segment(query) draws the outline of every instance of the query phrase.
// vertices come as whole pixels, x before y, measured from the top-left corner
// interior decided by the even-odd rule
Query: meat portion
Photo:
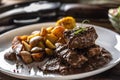
[[[101,67],[106,64],[112,59],[110,53],[106,50],[98,45],[95,44],[95,40],[96,40],[98,36],[97,35],[94,28],[92,27],[86,27],[84,31],[80,32],[79,31],[76,33],[77,30],[73,30],[67,31],[65,32],[65,36],[67,44],[63,44],[59,43],[56,44],[55,55],[56,58],[53,58],[43,65],[41,69],[42,69],[44,73],[45,71],[47,72],[58,73],[63,75],[70,74],[74,74],[84,72],[86,72],[97,69]]]
[[[96,40],[98,36],[94,28],[95,27],[86,27],[82,28],[73,30],[65,31],[65,37],[68,43],[69,48],[75,48],[73,49],[77,48],[81,49],[89,47],[95,44],[95,40]]]
[[[22,44],[19,36],[17,36],[13,39],[12,44],[12,48],[14,52],[15,52],[18,56],[23,47],[23,44]]]
[[[84,64],[86,65],[82,67],[86,67],[85,70],[86,71],[94,70],[99,68],[111,61],[112,57],[112,55],[106,50],[104,48],[98,47],[101,48],[100,54],[98,56],[98,54],[94,56],[88,58],[88,61]],[[96,51],[96,50],[95,49],[95,51]],[[89,66],[89,67],[88,68],[88,66]]]
[[[13,39],[12,44],[12,46],[8,52],[6,52],[4,56],[6,60],[7,59],[12,61],[16,61],[17,59],[17,54],[18,56],[21,50],[22,50],[23,46],[19,37],[17,36]]]
[[[103,48],[97,45],[95,45],[89,48],[88,49],[88,54],[86,54],[90,57],[99,56],[101,53]]]
[[[16,55],[11,48],[10,50],[5,53],[4,58],[12,61],[16,61],[17,59]]]
[[[65,61],[69,64],[71,64],[69,65],[76,68],[77,67],[81,67],[81,65],[85,63],[88,59],[82,54],[84,53],[78,52],[74,50],[69,49],[64,45],[65,46],[61,46],[57,47],[56,51],[56,55],[60,58],[61,58],[61,60]]]
[[[68,74],[69,67],[66,65],[60,62],[62,61],[58,58],[53,58],[55,59],[51,59],[46,62],[40,69],[45,72],[59,73],[62,74]]]
[[[59,57],[53,58],[51,59],[46,62],[41,68],[42,71],[44,72],[63,74],[61,75],[75,74],[85,72],[91,71],[99,68],[108,63],[112,59],[111,55],[108,51],[101,47],[97,45],[95,45],[85,49],[86,50],[70,51],[68,49],[68,53],[67,50],[64,48],[67,46],[62,46],[60,45],[57,49],[58,53],[57,56]],[[82,53],[78,53],[79,51],[82,52],[84,52],[84,56],[82,55],[80,54]],[[75,52],[77,53],[74,53]],[[78,67],[79,66],[81,67]]]

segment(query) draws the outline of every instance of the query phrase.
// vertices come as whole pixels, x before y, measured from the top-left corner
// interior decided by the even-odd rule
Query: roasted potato
[[[45,48],[45,50],[46,54],[51,56],[52,54],[53,56],[53,50],[49,48]]]
[[[54,34],[50,33],[52,34],[47,34],[46,39],[50,40],[53,44],[58,40],[58,36],[57,38]]]
[[[29,35],[27,38],[27,42],[29,42],[31,38],[35,37],[37,35]]]
[[[33,60],[32,61],[32,57],[30,53],[31,52],[26,51],[22,51],[21,50],[20,55],[23,61],[27,64],[31,63]]]
[[[33,48],[33,46],[37,46],[40,41],[43,41],[43,37],[41,36],[36,36],[32,38],[31,38],[29,42],[29,43]]]
[[[59,37],[63,36],[63,34],[65,30],[65,28],[61,26],[58,26],[54,28],[51,32],[52,33],[56,36]]]
[[[27,41],[27,39],[28,35],[22,35],[24,36],[20,36],[20,39],[23,41]]]
[[[51,32],[54,27],[52,26],[51,26],[46,29],[48,33],[52,33]]]
[[[39,47],[33,47],[31,50],[32,53],[37,53],[43,51],[43,49]]]
[[[42,27],[41,30],[40,35],[42,36],[46,36],[47,35],[47,31],[46,28]]]
[[[34,61],[38,61],[42,60],[43,54],[44,53],[33,53],[31,54]]]
[[[28,42],[22,41],[23,46],[24,45],[23,49],[24,47],[24,50],[29,51],[31,50],[31,46],[27,43]]]
[[[47,39],[46,42],[45,42],[47,47],[51,49],[55,49],[54,43],[53,45],[52,42]]]

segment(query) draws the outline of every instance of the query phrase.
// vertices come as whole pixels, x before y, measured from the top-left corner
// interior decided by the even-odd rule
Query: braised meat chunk
[[[98,36],[94,28],[95,27],[79,27],[81,28],[77,29],[65,31],[65,37],[68,43],[69,48],[77,48],[81,49],[89,47],[95,44],[95,40],[96,40]]]
[[[4,58],[12,61],[16,61],[17,60],[17,56],[16,55],[11,48],[7,53],[6,51],[6,55],[5,53]]]
[[[20,37],[17,36],[13,39],[12,44],[12,48],[15,53],[19,55],[19,54],[23,47],[23,43],[22,45]]]
[[[89,48],[88,49],[88,54],[86,54],[90,57],[98,56],[102,54],[102,50],[103,48],[97,45],[94,45]]]
[[[43,72],[52,73],[56,73],[64,75],[72,74],[76,74],[78,73],[91,71],[99,68],[108,63],[112,58],[111,54],[108,51],[101,47],[97,45],[93,45],[95,46],[92,46],[81,51],[81,50],[76,51],[72,50],[74,51],[70,51],[66,49],[65,48],[64,50],[65,46],[61,46],[57,47],[57,51],[60,53],[57,53],[57,57],[55,58],[53,58],[47,61],[41,68],[41,69]],[[84,52],[84,56],[79,54],[83,54],[78,52],[80,51],[81,52],[83,51]]]
[[[56,51],[56,55],[60,58],[62,59],[60,60],[63,60],[67,62],[69,64],[71,65],[69,66],[76,67],[81,67],[81,65],[85,63],[88,59],[82,54],[84,53],[78,52],[79,51],[69,49],[64,45],[65,46],[61,46],[57,47]]]
[[[112,60],[112,56],[108,51],[101,47],[98,48],[101,48],[100,54],[99,55],[97,54],[91,57],[88,57],[88,61],[85,63],[86,67],[84,66],[86,71],[94,70],[99,68],[106,64]],[[93,47],[93,49],[94,49],[94,48]],[[95,51],[96,51],[96,50],[95,49]],[[88,66],[89,66],[89,67],[88,68]]]
[[[57,58],[53,58],[55,59],[51,59],[44,64],[40,69],[44,72],[48,72],[51,73],[49,72],[54,73],[67,74],[68,74],[69,68],[69,67],[61,62],[61,59]]]

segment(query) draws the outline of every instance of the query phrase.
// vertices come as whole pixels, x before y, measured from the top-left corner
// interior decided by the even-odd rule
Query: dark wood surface
[[[99,74],[86,78],[80,80],[120,80],[120,63],[111,69]],[[99,21],[94,20],[89,23],[91,24],[98,25],[112,30],[115,31],[113,27],[112,26],[109,21],[105,22],[107,21],[101,21],[103,20]],[[1,71],[0,73],[0,80],[21,80],[23,79],[18,79],[10,76],[2,73]],[[2,26],[1,28],[0,26],[0,30],[4,28],[4,26]],[[0,65],[2,65],[1,63]],[[8,27],[7,26],[7,28],[8,28]]]

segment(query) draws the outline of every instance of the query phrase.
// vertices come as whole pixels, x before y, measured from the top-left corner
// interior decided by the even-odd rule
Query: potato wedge
[[[27,38],[27,42],[29,42],[31,38],[35,37],[37,35],[29,35]]]
[[[40,41],[43,41],[43,37],[41,36],[36,36],[32,38],[31,38],[29,42],[29,44],[33,47],[38,45]]]
[[[26,41],[28,36],[29,35],[22,35],[24,36],[20,36],[20,38],[22,41]]]
[[[43,53],[34,53],[32,54],[31,54],[34,61],[40,61],[42,59],[43,55]]]
[[[52,43],[52,42],[47,39],[45,43],[47,47],[49,47],[51,49],[55,49],[55,47]]]
[[[54,27],[52,26],[51,26],[46,29],[48,33],[52,33],[51,32]]]
[[[48,48],[45,48],[45,50],[46,54],[51,56],[52,54],[53,56],[53,50]]]
[[[31,50],[31,46],[27,43],[28,42],[22,41],[23,46],[24,44],[24,48],[26,51],[30,51]]]
[[[54,29],[50,32],[52,33],[56,36],[59,37],[63,36],[63,34],[65,30],[65,28],[61,26],[56,26],[58,27],[54,27]]]
[[[31,50],[32,53],[38,53],[42,51],[43,51],[43,49],[39,47],[33,47]]]
[[[20,55],[23,61],[27,64],[31,63],[33,61],[32,58],[31,54],[27,51],[22,51],[21,50]]]
[[[41,30],[40,35],[42,36],[46,36],[47,35],[47,31],[46,28],[42,27]]]
[[[50,33],[52,34],[47,34],[46,39],[50,40],[53,44],[58,40],[58,36],[57,38],[54,34]]]

